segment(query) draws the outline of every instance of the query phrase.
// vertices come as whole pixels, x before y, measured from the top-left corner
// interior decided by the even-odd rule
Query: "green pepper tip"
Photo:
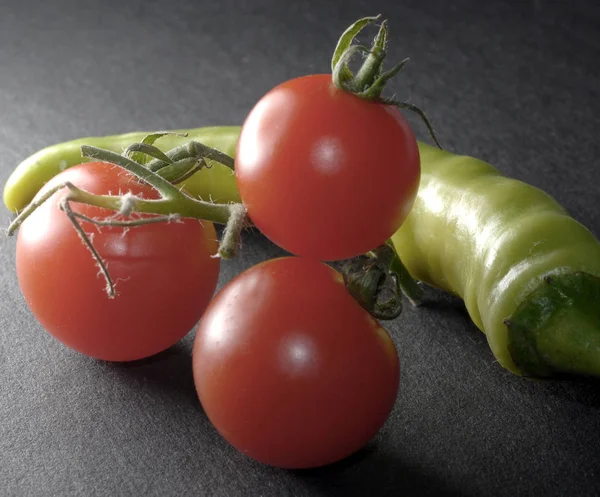
[[[516,309],[512,316],[503,321],[508,330],[508,347],[512,358],[525,376],[547,377],[551,376],[574,375],[593,377],[600,377],[600,278],[585,272],[578,271],[545,275],[542,282]]]

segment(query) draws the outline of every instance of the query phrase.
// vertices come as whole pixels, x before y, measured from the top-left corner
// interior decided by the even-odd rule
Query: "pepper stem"
[[[508,329],[508,347],[512,358],[525,376],[545,377],[576,374],[577,375],[600,377],[600,287],[600,278],[584,272],[571,272],[547,276],[542,284],[536,288],[504,323]]]

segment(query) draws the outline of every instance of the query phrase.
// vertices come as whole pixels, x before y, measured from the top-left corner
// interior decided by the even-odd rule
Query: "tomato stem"
[[[350,60],[342,60],[345,53],[353,47],[352,43],[355,37],[361,32],[363,28],[370,24],[379,20],[382,15],[378,15],[374,17],[366,17],[358,20],[346,29],[339,39],[333,54],[331,64],[332,73],[339,73],[337,82],[334,81],[339,88],[343,88],[343,82],[352,79],[353,75],[347,65]]]
[[[163,222],[179,221],[182,218],[178,214],[166,215],[165,216],[159,215],[147,218],[143,218],[128,220],[121,220],[113,217],[101,218],[96,217],[92,218],[72,210],[73,217],[88,222],[97,226],[111,226],[130,227]]]
[[[35,197],[19,215],[12,221],[7,230],[7,234],[11,236],[31,213],[58,191],[65,188],[69,190],[67,196],[68,200],[116,211],[125,215],[129,215],[133,212],[166,215],[176,215],[204,220],[220,224],[226,224],[234,211],[239,218],[240,204],[216,204],[192,198],[174,186],[165,179],[138,163],[126,157],[110,151],[88,146],[82,146],[82,153],[85,157],[94,158],[123,167],[140,179],[146,182],[158,190],[162,198],[158,199],[146,199],[130,195],[96,195],[81,189],[69,182],[58,184],[41,195]]]
[[[94,246],[90,238],[81,225],[77,220],[75,215],[71,208],[68,198],[66,197],[60,200],[59,206],[61,210],[63,210],[73,225],[77,233],[85,246],[90,252],[100,270],[100,271],[106,282],[106,292],[109,298],[111,299],[115,297],[115,285],[108,271],[107,266]]]
[[[232,204],[228,221],[225,227],[219,248],[218,253],[219,256],[226,259],[234,257],[236,254],[240,243],[241,233],[244,228],[249,224],[246,209],[242,204]]]
[[[413,104],[407,102],[403,102],[392,99],[383,99],[382,102],[388,104],[393,105],[401,109],[405,109],[415,113],[420,117],[426,126],[431,137],[439,149],[443,150],[432,125],[430,121],[423,110]]]
[[[181,217],[177,214],[163,216],[155,216],[148,218],[143,218],[132,220],[122,220],[111,217],[107,218],[93,218],[84,215],[72,210],[68,194],[60,200],[59,207],[67,216],[73,225],[82,241],[91,253],[97,264],[106,282],[106,291],[109,298],[113,298],[116,296],[114,283],[110,275],[106,264],[103,260],[92,242],[91,236],[87,234],[77,219],[99,226],[108,226],[131,227],[162,222],[178,221]]]
[[[70,182],[66,182],[57,185],[54,187],[49,189],[42,194],[38,194],[15,218],[8,227],[6,231],[7,236],[12,236],[14,233],[24,221],[28,217],[42,204],[51,197],[58,191],[66,187],[73,186]]]
[[[182,181],[206,164],[206,159],[216,160],[232,167],[233,159],[227,155],[197,142],[191,142],[165,154],[149,143],[162,133],[150,135],[147,143],[135,144],[127,148],[123,155],[107,150],[85,145],[80,148],[82,156],[98,160],[121,167],[157,190],[162,197],[158,199],[145,199],[129,193],[122,195],[101,195],[90,193],[69,182],[61,183],[36,196],[8,227],[7,233],[10,237],[25,220],[41,205],[63,188],[69,191],[59,200],[59,208],[65,212],[85,246],[90,251],[106,281],[106,291],[110,299],[115,297],[115,288],[106,265],[93,245],[91,237],[85,231],[78,220],[100,226],[120,226],[125,228],[151,223],[177,221],[182,217],[186,217],[209,221],[226,225],[223,237],[217,255],[225,259],[234,257],[237,253],[242,229],[249,224],[245,207],[241,204],[215,204],[192,198],[176,187],[164,177],[141,164],[131,159],[126,155],[143,154],[155,157],[154,165],[157,169],[175,177],[175,181]],[[114,211],[123,216],[129,217],[134,213],[154,214],[157,216],[134,219],[94,218],[72,211],[71,202],[81,203]]]
[[[374,40],[372,47],[362,65],[353,80],[354,86],[359,93],[368,88],[373,87],[373,84],[382,72],[382,67],[386,54],[387,32],[387,20],[384,20],[381,24],[378,32]],[[383,88],[383,85],[377,93],[373,93],[373,98],[379,97]]]
[[[166,180],[143,165],[136,162],[123,155],[107,150],[87,145],[83,145],[81,148],[81,156],[121,166],[141,180],[147,183],[158,191],[164,199],[182,199],[186,195]]]
[[[134,211],[155,214],[171,214],[176,213],[184,217],[190,217],[226,225],[232,212],[232,204],[216,204],[192,198],[158,174],[146,167],[128,158],[111,151],[83,145],[82,150],[82,156],[97,159],[120,166],[155,188],[160,193],[162,198],[158,200],[148,200],[132,196],[129,201],[134,203]],[[79,190],[76,196],[70,198],[87,203],[92,203],[100,198],[108,203],[112,203],[107,196],[96,196]],[[97,205],[114,210],[114,205]],[[205,151],[202,147],[193,148],[196,152]],[[117,210],[123,212],[122,204]],[[177,158],[178,162],[184,158]],[[203,157],[197,156],[200,161]]]
[[[442,148],[432,125],[424,111],[410,103],[382,97],[383,91],[387,82],[400,72],[408,62],[407,57],[390,70],[383,72],[383,65],[387,52],[386,48],[388,36],[387,20],[382,21],[377,34],[374,39],[370,50],[360,45],[353,45],[354,38],[369,24],[376,22],[380,19],[379,15],[375,17],[368,17],[360,19],[350,26],[342,35],[338,41],[332,57],[332,78],[334,85],[342,90],[350,92],[363,99],[397,107],[416,113],[426,126],[429,134],[439,148]],[[368,53],[355,76],[347,65],[358,53]]]
[[[369,53],[368,49],[366,47],[358,45],[352,45],[342,53],[338,61],[332,71],[332,79],[335,86],[351,93],[358,93],[354,81],[354,77],[348,66],[348,64],[355,55]]]
[[[172,184],[177,184],[181,183],[206,166],[206,162],[202,159],[199,161],[192,158],[187,158],[176,162],[173,164],[160,169],[158,173]]]
[[[143,164],[145,159],[142,158],[145,156],[149,156],[159,160],[164,161],[169,164],[173,164],[174,161],[170,158],[160,149],[152,144],[140,142],[141,143],[134,143],[128,146],[124,151],[122,155],[129,158],[134,161]]]
[[[165,136],[171,135],[169,136],[187,137],[189,133],[185,132],[163,131],[151,133],[145,136],[140,143],[144,145],[153,145],[156,141]],[[136,143],[127,148],[122,154],[139,163],[144,164],[149,161],[147,159],[147,154],[142,151],[138,151],[131,148],[140,145]]]
[[[504,320],[508,333],[508,348],[512,358],[525,376],[542,377],[569,375],[600,376],[600,333],[598,333],[600,322],[600,278],[585,272],[558,272],[545,277],[543,282],[525,298],[510,317]]]
[[[193,158],[202,159],[210,161],[215,161],[233,170],[235,166],[234,158],[217,149],[208,146],[196,141],[191,141],[171,150],[166,153],[167,158],[174,162],[180,161],[184,159]],[[158,171],[167,165],[168,161],[156,159],[149,162],[146,167],[152,171]]]

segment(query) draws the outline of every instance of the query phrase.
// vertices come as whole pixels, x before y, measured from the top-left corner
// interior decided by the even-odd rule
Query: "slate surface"
[[[271,87],[292,76],[328,71],[330,53],[341,31],[356,18],[381,12],[391,20],[390,60],[410,55],[412,61],[392,91],[427,110],[448,149],[486,159],[507,174],[546,189],[596,234],[600,235],[599,183],[600,131],[600,6],[591,0],[474,1],[278,1],[232,2],[82,1],[24,2],[3,0],[0,5],[0,185],[19,161],[44,146],[78,137],[131,131],[241,123],[254,102]],[[410,309],[388,327],[398,346],[402,364],[401,394],[390,420],[367,449],[339,464],[313,471],[285,471],[258,465],[235,451],[216,434],[201,410],[193,388],[190,360],[193,332],[171,350],[143,363],[121,366],[94,361],[62,347],[35,322],[21,297],[14,268],[15,240],[1,236],[0,249],[0,496],[108,495],[306,496],[317,495],[600,495],[600,387],[589,383],[528,382],[508,374],[494,360],[481,333],[471,324],[460,302],[431,291],[427,308]],[[241,258],[223,265],[220,286],[251,264],[282,253],[260,236],[247,236]],[[410,116],[420,138],[427,139],[421,124]],[[6,208],[0,218],[5,226],[11,218]]]

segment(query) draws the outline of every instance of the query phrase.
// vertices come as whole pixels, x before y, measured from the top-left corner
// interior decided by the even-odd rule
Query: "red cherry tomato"
[[[330,75],[312,75],[291,80],[276,87],[265,95],[250,112],[242,128],[236,155],[236,178],[241,197],[253,222],[270,240],[293,254],[324,260],[339,260],[356,256],[373,249],[386,241],[400,226],[412,208],[420,180],[420,159],[415,136],[401,113],[394,107],[364,100],[333,85]]]
[[[193,373],[198,396],[207,415],[221,435],[244,454],[269,465],[290,468],[316,467],[337,461],[355,452],[370,440],[385,422],[396,400],[399,384],[399,361],[394,344],[387,332],[349,294],[339,273],[323,263],[311,259],[287,257],[261,263],[234,278],[214,298],[200,321],[193,349]]]
[[[87,222],[81,222],[85,232],[94,234],[93,243],[108,266],[109,273],[116,284],[117,298],[109,299],[105,291],[105,282],[89,251],[83,244],[67,216],[57,206],[58,200],[67,192],[62,189],[35,211],[21,226],[18,235],[16,260],[18,280],[25,299],[33,314],[49,333],[71,348],[95,358],[113,361],[124,361],[140,359],[163,351],[179,340],[195,326],[216,288],[220,264],[219,259],[210,257],[217,252],[217,238],[213,224],[190,219],[179,222],[149,224],[125,230],[121,227],[103,227],[99,229]],[[104,163],[87,163],[66,170],[51,180],[43,190],[64,181],[70,181],[77,186],[93,193],[104,194],[130,191],[146,198],[157,198],[157,192],[149,186],[141,184],[123,169]],[[114,212],[86,205],[72,203],[73,210],[91,217],[106,217]]]

